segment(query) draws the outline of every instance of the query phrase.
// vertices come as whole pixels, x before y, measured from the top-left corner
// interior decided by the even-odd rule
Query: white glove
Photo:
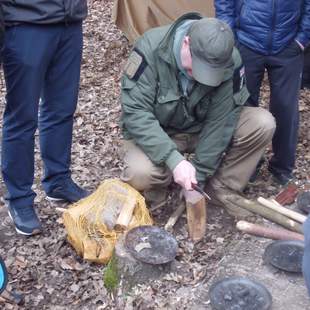
[[[180,185],[186,190],[192,190],[192,183],[197,184],[196,176],[196,172],[195,168],[190,162],[186,160],[182,160],[174,169],[173,171],[173,175],[174,181]]]

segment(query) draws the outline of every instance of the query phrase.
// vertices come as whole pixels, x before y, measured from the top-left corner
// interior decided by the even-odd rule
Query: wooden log
[[[202,197],[201,199],[194,201],[186,200],[187,219],[188,225],[189,235],[191,239],[195,242],[197,242],[201,240],[204,236],[206,231],[206,219],[207,215],[206,208],[206,202],[205,198]]]
[[[260,215],[267,219],[271,221],[287,228],[290,230],[300,233],[302,233],[302,228],[301,224],[269,208],[265,207],[257,202],[252,201],[245,198],[239,198],[234,196],[232,197],[228,196],[226,199],[242,208],[243,208],[252,212],[253,213]]]
[[[172,214],[168,220],[165,226],[165,229],[168,231],[172,231],[173,228],[176,223],[183,213],[186,207],[184,200],[182,200],[180,204],[177,208]]]
[[[136,205],[136,201],[134,197],[131,197],[122,208],[118,217],[115,224],[115,230],[119,231],[123,231],[126,230],[132,218],[133,212]]]
[[[301,234],[285,229],[282,228],[268,227],[261,225],[252,223],[245,221],[238,221],[236,225],[237,229],[246,233],[249,234],[257,236],[271,239],[276,240],[299,240],[304,241],[304,236]]]
[[[304,223],[307,217],[297,212],[286,208],[280,205],[274,203],[262,197],[258,197],[257,201],[264,206],[273,210],[290,218],[300,223]]]

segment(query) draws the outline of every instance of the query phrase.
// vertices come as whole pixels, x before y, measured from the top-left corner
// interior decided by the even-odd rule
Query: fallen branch
[[[304,241],[304,237],[303,235],[286,229],[280,228],[269,227],[244,221],[238,221],[236,225],[237,229],[246,233],[257,236],[271,239],[276,240],[299,240]]]
[[[226,199],[242,208],[243,208],[253,213],[258,214],[271,221],[287,228],[293,231],[300,233],[302,233],[302,228],[301,224],[279,213],[256,202],[249,200],[245,198],[241,198],[231,197],[227,196]]]
[[[171,231],[176,223],[183,213],[186,207],[185,205],[185,201],[183,199],[177,208],[172,214],[168,220],[165,226],[165,228],[167,231]]]
[[[297,212],[286,208],[280,205],[266,199],[262,197],[258,197],[257,201],[264,206],[273,210],[290,218],[300,223],[304,223],[307,217]]]

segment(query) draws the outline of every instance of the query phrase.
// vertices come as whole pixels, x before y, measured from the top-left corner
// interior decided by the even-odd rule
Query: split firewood
[[[294,184],[290,184],[276,196],[275,200],[280,204],[283,206],[286,205],[288,205],[293,204],[298,194],[298,187]]]
[[[187,219],[188,225],[189,235],[191,239],[195,242],[197,242],[201,240],[204,236],[206,231],[206,219],[207,215],[206,210],[206,201],[203,197],[197,201],[186,200]]]
[[[66,208],[56,207],[55,210],[62,213],[66,211],[67,209]]]
[[[305,219],[306,221],[306,216],[303,215],[297,212],[286,208],[280,205],[273,203],[273,202],[262,197],[258,197],[257,201],[264,206],[273,210],[290,218],[300,223],[304,223]]]
[[[275,240],[299,240],[304,241],[304,236],[301,234],[285,229],[282,228],[268,227],[261,225],[252,223],[245,221],[238,221],[236,225],[237,229],[246,233],[249,234],[261,237],[263,237]]]
[[[300,233],[302,233],[302,225],[299,223],[276,211],[266,207],[262,205],[257,202],[252,201],[245,198],[227,197],[227,198],[230,202],[235,204],[242,208],[243,208],[253,213],[260,215],[269,220],[293,231]]]
[[[183,213],[186,207],[185,202],[183,199],[177,208],[172,214],[168,220],[165,226],[165,228],[167,231],[171,231],[176,223]]]
[[[126,230],[132,218],[134,209],[136,204],[136,199],[133,197],[132,196],[122,208],[118,217],[115,224],[115,230],[119,231],[123,231]]]

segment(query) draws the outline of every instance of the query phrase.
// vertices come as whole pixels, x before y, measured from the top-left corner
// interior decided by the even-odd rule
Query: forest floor
[[[46,200],[40,181],[42,177],[42,164],[36,135],[36,174],[33,188],[37,194],[35,201],[37,211],[44,227],[43,235],[26,238],[17,235],[7,214],[3,199],[5,191],[3,182],[1,183],[0,228],[0,254],[5,260],[9,273],[9,282],[11,288],[25,295],[24,309],[173,309],[168,305],[177,304],[179,309],[187,309],[188,300],[182,298],[182,291],[190,290],[202,281],[207,282],[213,275],[228,246],[245,237],[235,229],[235,221],[223,209],[211,208],[208,212],[207,234],[204,239],[196,245],[189,241],[185,217],[181,218],[177,224],[174,233],[179,243],[180,250],[176,259],[182,267],[177,273],[169,274],[163,279],[134,287],[131,292],[124,294],[120,291],[112,294],[105,289],[103,282],[103,266],[90,263],[82,260],[66,240],[66,234],[60,214],[54,209],[57,205]],[[84,51],[81,75],[79,102],[75,117],[74,125],[72,157],[72,170],[74,181],[91,191],[96,189],[103,180],[119,176],[122,166],[118,152],[121,137],[119,125],[120,107],[119,97],[120,93],[120,79],[123,67],[131,48],[126,39],[111,21],[112,0],[91,1],[89,13],[84,29]],[[310,163],[310,95],[309,90],[302,90],[300,104],[301,124],[297,155],[297,163],[295,172],[296,182],[300,186],[307,182]],[[245,194],[253,199],[259,196],[270,197],[278,193],[282,189],[274,183],[264,165],[257,181],[247,189]],[[157,225],[164,226],[175,206],[171,203],[152,214]],[[269,90],[265,83],[262,93],[262,103],[267,106]],[[5,88],[3,82],[0,95],[2,114],[4,105]],[[0,304],[1,309],[17,309],[14,305]]]

